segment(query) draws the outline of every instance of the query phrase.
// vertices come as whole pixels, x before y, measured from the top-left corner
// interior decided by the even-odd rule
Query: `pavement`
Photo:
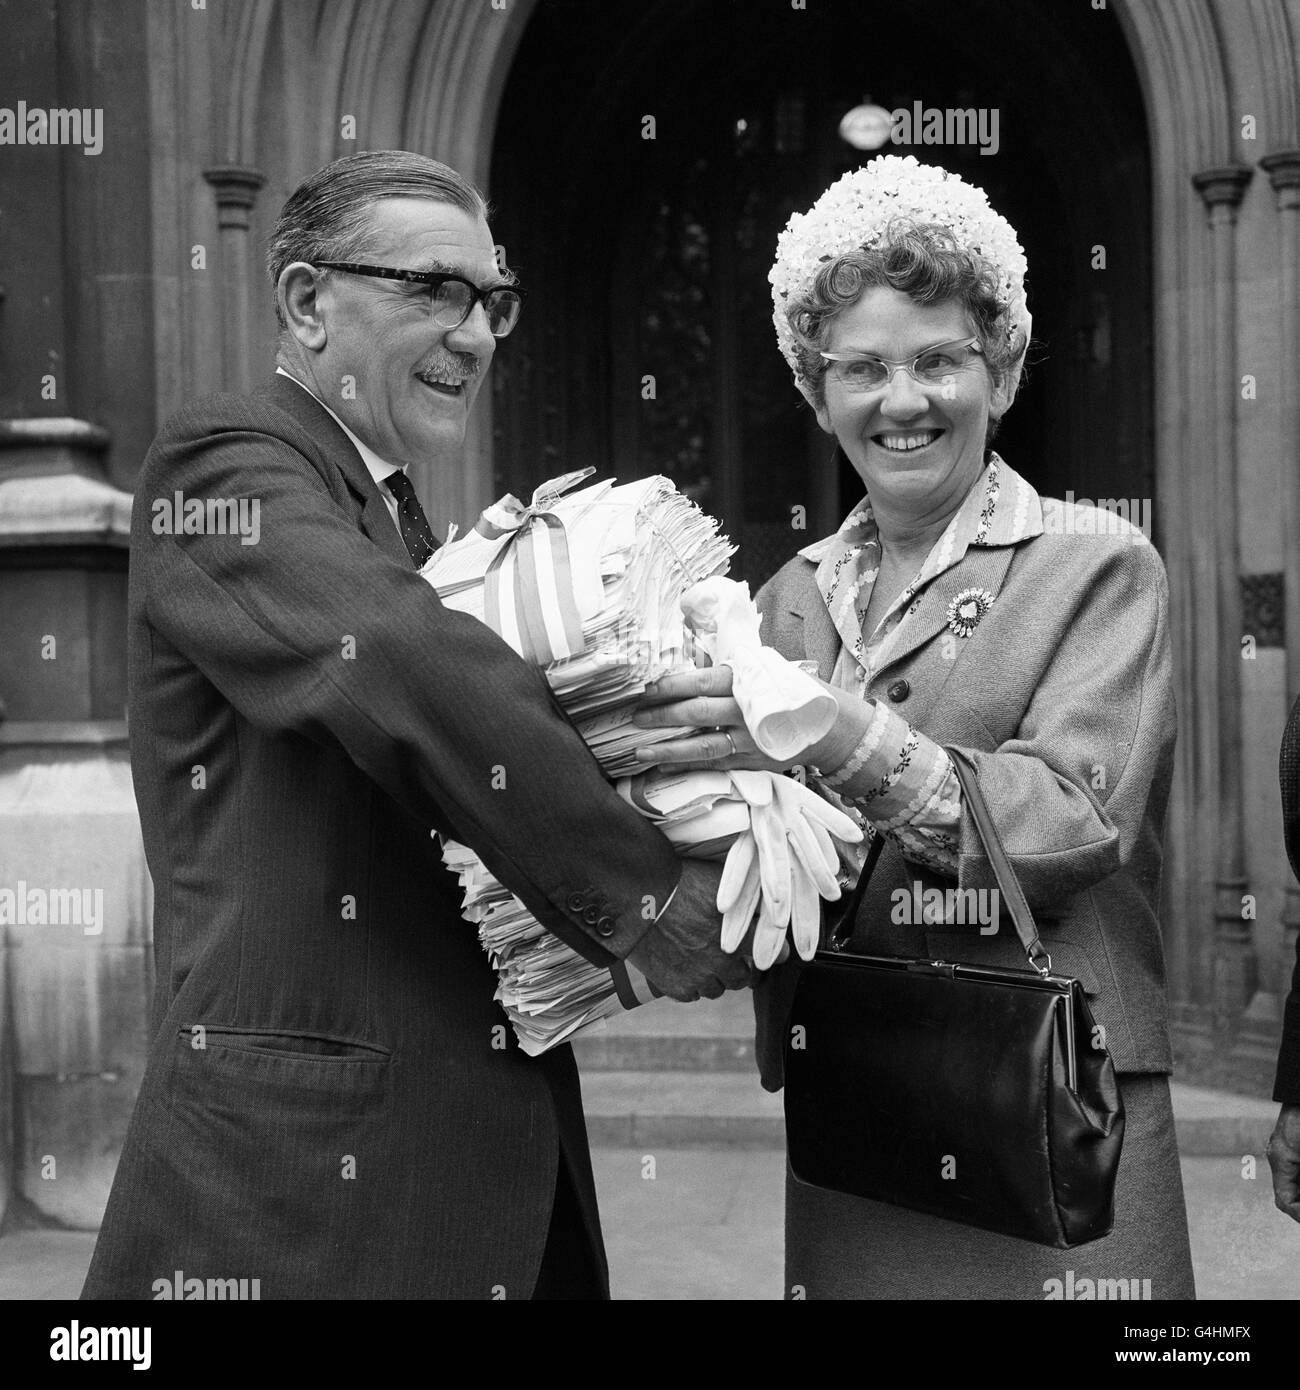
[[[782,1150],[729,1145],[685,1148],[598,1147],[593,1154],[615,1300],[778,1300],[782,1293],[782,1218],[784,1159]],[[1292,1300],[1300,1298],[1300,1227],[1273,1208],[1267,1165],[1259,1159],[1254,1178],[1244,1177],[1240,1155],[1186,1157],[1182,1164],[1199,1298],[1234,1300]],[[76,1298],[92,1255],[94,1233],[26,1229],[0,1237],[0,1300]]]
[[[754,1076],[751,1017],[746,1001],[734,995],[711,1004],[675,1005],[668,1001],[634,1012],[576,1043],[615,1300],[776,1300],[783,1295],[784,1124],[780,1097],[763,1093]],[[1172,1089],[1199,1298],[1243,1301],[1300,1299],[1300,1226],[1275,1210],[1264,1146],[1278,1107],[1266,1101],[1175,1083]],[[77,1296],[93,1250],[94,1233],[17,1228],[0,1238],[0,1300],[65,1299]]]
[[[664,1150],[657,1154],[653,1180],[641,1177],[645,1155],[633,1149],[602,1149],[595,1152],[597,1182],[611,1270],[611,1290],[615,1299],[724,1300],[779,1299],[782,1295],[782,1207],[784,1191],[784,1155],[781,1151],[728,1149]],[[1274,1208],[1267,1166],[1261,1159],[1255,1179],[1244,1179],[1240,1156],[1185,1158],[1182,1164],[1198,1298],[1234,1300],[1292,1300],[1300,1298],[1300,1227]]]

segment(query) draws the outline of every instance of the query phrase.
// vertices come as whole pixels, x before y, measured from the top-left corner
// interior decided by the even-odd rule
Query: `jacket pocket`
[[[324,1069],[342,1071],[359,1068],[383,1068],[394,1057],[391,1049],[378,1044],[321,1032],[241,1027],[196,1023],[178,1028],[178,1041],[187,1044],[187,1050],[199,1053],[207,1052],[289,1065],[297,1063]]]

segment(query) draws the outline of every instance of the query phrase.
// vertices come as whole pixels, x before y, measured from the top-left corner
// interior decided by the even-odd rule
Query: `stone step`
[[[751,998],[747,991],[735,991],[716,1000],[684,1005],[665,998],[610,1019],[603,1026],[579,1036],[572,1045],[583,1072],[600,1070],[696,1072],[734,1071],[754,1075],[754,1025]]]
[[[612,1034],[579,1037],[572,1045],[582,1071],[675,1072],[734,1072],[752,1075],[755,1070],[753,1038],[727,1035],[637,1035]]]
[[[1180,1151],[1185,1156],[1262,1156],[1280,1108],[1273,1102],[1224,1091],[1173,1082],[1171,1091]]]
[[[583,1071],[582,1086],[590,1142],[596,1146],[667,1147],[728,1146],[742,1148],[781,1148],[785,1142],[782,1097],[763,1091],[755,1074],[724,1071],[693,1074],[681,1071]]]
[[[777,1148],[784,1144],[784,1122],[781,1096],[763,1091],[754,1072],[719,1070],[690,1072],[682,1070],[583,1070],[583,1090],[589,1134],[593,1145],[626,1146]],[[1278,1108],[1270,1102],[1175,1083],[1172,1091],[1180,1153],[1185,1157],[1214,1156],[1239,1159],[1252,1154],[1259,1165]]]

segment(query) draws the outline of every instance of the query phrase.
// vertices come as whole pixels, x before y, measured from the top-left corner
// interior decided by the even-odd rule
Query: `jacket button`
[[[586,899],[584,895],[578,892],[574,892],[568,895],[567,901],[567,905],[570,910],[574,912],[579,912],[586,904]]]
[[[595,906],[587,905],[582,912],[582,919],[587,925],[592,926],[596,925],[600,916],[599,911]]]
[[[907,699],[910,693],[910,683],[903,678],[892,683],[887,690],[888,698],[895,703],[900,703]]]
[[[602,916],[596,924],[596,932],[602,937],[609,937],[613,935],[615,931],[615,922],[613,918],[608,916]]]

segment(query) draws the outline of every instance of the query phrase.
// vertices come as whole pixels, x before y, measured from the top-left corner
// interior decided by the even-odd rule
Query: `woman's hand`
[[[833,727],[819,742],[782,763],[759,750],[746,727],[732,692],[732,669],[726,665],[701,667],[665,677],[646,690],[633,721],[640,728],[695,727],[701,732],[638,749],[636,755],[642,763],[669,766],[679,769],[784,771],[796,765],[812,764],[825,773],[834,773],[845,763],[865,734],[874,705],[819,681],[835,699],[839,710]]]
[[[748,731],[732,691],[732,669],[727,665],[701,667],[664,677],[646,689],[633,722],[641,728],[698,728],[700,732],[637,749],[636,755],[645,765],[658,764],[682,770],[718,770],[737,769],[783,771],[795,763],[778,763],[758,749]]]

